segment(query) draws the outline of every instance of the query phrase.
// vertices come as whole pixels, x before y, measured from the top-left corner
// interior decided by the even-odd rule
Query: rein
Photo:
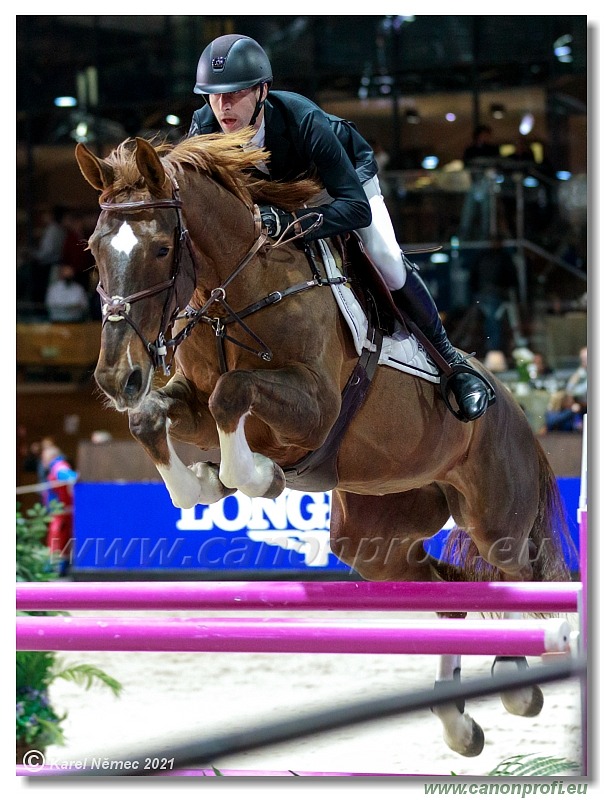
[[[228,371],[224,350],[224,341],[227,340],[267,361],[272,360],[272,351],[248,326],[243,319],[261,309],[279,302],[286,297],[314,287],[343,282],[345,278],[322,278],[315,268],[310,249],[305,244],[305,251],[313,269],[313,279],[275,292],[237,312],[231,307],[226,298],[226,288],[263,248],[272,249],[288,244],[320,226],[323,221],[322,215],[314,211],[299,217],[287,227],[275,242],[267,244],[269,237],[263,228],[258,207],[254,205],[255,238],[248,251],[223,283],[211,291],[208,299],[199,310],[188,305],[182,314],[177,304],[171,313],[170,309],[181,271],[183,247],[186,245],[196,276],[198,272],[198,265],[187,228],[184,224],[178,184],[172,179],[173,198],[145,201],[132,201],[119,203],[101,202],[100,207],[106,211],[134,212],[156,208],[174,208],[177,214],[177,225],[175,229],[175,248],[171,278],[125,297],[117,295],[109,296],[100,283],[96,289],[102,300],[102,323],[125,321],[132,327],[145,346],[154,368],[162,367],[164,374],[169,376],[172,362],[167,361],[168,348],[172,348],[172,361],[177,347],[188,337],[199,322],[210,325],[216,336],[220,372]],[[158,334],[154,342],[147,339],[130,314],[131,306],[138,301],[154,296],[168,290],[162,313]],[[227,334],[226,327],[233,323],[239,325],[259,346],[255,349]],[[172,339],[167,337],[175,322],[183,319],[190,320]],[[215,303],[226,313],[221,316],[208,316],[207,311]],[[317,217],[306,231],[302,231],[299,222],[310,217]],[[286,238],[293,227],[296,232],[290,238]]]

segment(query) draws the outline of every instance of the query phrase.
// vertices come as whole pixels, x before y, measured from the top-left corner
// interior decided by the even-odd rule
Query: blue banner
[[[327,573],[351,573],[350,569],[331,553],[329,543],[330,492],[308,493],[286,490],[275,500],[251,499],[239,492],[211,506],[200,505],[186,511],[174,508],[163,483],[76,483],[74,500],[75,516],[73,556],[73,571],[113,573],[122,572],[155,572],[162,574],[188,572],[212,573],[218,580],[222,575],[278,573],[282,575],[305,573],[316,576]],[[578,552],[578,529],[576,518],[580,482],[578,478],[559,478],[560,485],[574,542]],[[427,543],[427,551],[437,558],[449,529],[444,529]],[[579,568],[576,553],[567,553],[567,562],[573,571]]]
[[[176,571],[209,570],[218,575],[222,572],[284,572],[350,570],[331,553],[329,547],[330,493],[305,493],[286,490],[276,500],[252,499],[238,492],[211,506],[200,505],[186,511],[174,508],[163,484],[151,483],[128,484],[78,483],[75,487],[75,526],[74,569],[91,568],[98,570],[146,570]],[[111,509],[111,514],[100,513],[100,509]]]

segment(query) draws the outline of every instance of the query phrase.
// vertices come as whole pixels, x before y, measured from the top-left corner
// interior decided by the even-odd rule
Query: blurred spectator
[[[528,141],[525,137],[521,136],[516,140],[514,152],[507,157],[512,162],[520,162],[526,165],[527,168],[536,164],[534,153]]]
[[[533,351],[534,356],[533,365],[533,369],[531,375],[531,379],[536,379],[553,374],[553,370],[546,360],[545,356],[541,353],[537,351]]]
[[[505,304],[512,301],[510,295],[515,292],[513,296],[517,297],[518,284],[516,267],[511,255],[504,247],[501,239],[493,237],[489,249],[481,251],[469,266],[470,276],[470,289],[478,310],[483,318],[484,338],[486,351],[506,351],[506,344],[503,340],[503,319],[506,308]]]
[[[92,432],[90,439],[93,444],[106,444],[112,442],[113,438],[111,433],[105,430],[96,430]]]
[[[24,472],[36,472],[37,484],[43,484],[46,480],[46,471],[41,458],[42,450],[49,447],[55,446],[55,440],[51,437],[45,437],[40,441],[36,441],[31,443],[24,454],[22,467]],[[40,494],[42,502],[46,503],[46,495],[42,490]]]
[[[45,210],[44,215],[45,226],[42,232],[37,248],[33,254],[30,295],[33,302],[43,304],[49,283],[52,268],[61,262],[64,245],[67,233],[64,220],[67,213],[67,208],[61,205],[55,205],[52,210]]]
[[[531,238],[535,236],[536,229],[534,217],[536,208],[535,197],[537,189],[533,188],[529,190],[523,183],[527,175],[531,172],[535,177],[536,162],[534,154],[530,144],[525,137],[519,136],[514,145],[514,152],[504,158],[501,163],[505,178],[502,188],[507,188],[500,194],[504,221],[510,236],[521,239],[525,233]],[[523,193],[523,210],[522,229],[518,228],[517,212],[518,208],[518,189]]]
[[[570,377],[564,390],[558,391],[552,395],[549,406],[545,416],[546,431],[582,431],[583,425],[583,416],[587,411],[587,346],[580,350],[580,366]]]
[[[464,200],[460,219],[459,238],[467,240],[475,235],[480,241],[488,238],[490,227],[491,207],[488,168],[494,166],[494,162],[499,156],[499,148],[492,140],[492,128],[487,125],[478,125],[474,131],[472,142],[465,150],[463,156],[464,166],[470,171],[472,184]],[[474,225],[477,217],[479,226]]]
[[[94,264],[94,259],[88,247],[88,238],[84,215],[74,211],[69,211],[65,216],[64,221],[66,233],[62,251],[62,262],[73,266],[75,281],[81,285],[89,296],[90,290],[90,277],[92,268]]]
[[[583,414],[587,412],[588,384],[588,376],[587,372],[588,364],[588,349],[586,345],[580,351],[579,356],[580,362],[579,366],[569,379],[566,386],[566,393],[573,399],[574,403],[580,405]]]
[[[378,164],[379,170],[383,172],[390,163],[390,156],[383,146],[378,140],[372,138],[367,140],[372,147],[374,154],[374,156]]]
[[[554,370],[547,362],[543,353],[533,351],[534,356],[532,364],[529,365],[529,373],[532,385],[537,389],[544,389],[553,392],[557,390],[557,383]]]
[[[368,138],[367,140],[373,151],[375,159],[378,165],[380,180],[380,186],[382,194],[387,199],[391,194],[391,184],[384,173],[391,161],[390,154],[386,151],[381,142],[373,138]]]
[[[58,279],[49,285],[45,299],[45,303],[49,318],[52,322],[80,322],[88,319],[90,302],[88,294],[80,283],[76,283],[74,269],[70,264],[60,264]]]
[[[494,373],[502,373],[508,370],[507,360],[504,353],[499,350],[489,350],[485,355],[483,365],[490,371]]]
[[[583,417],[580,404],[574,402],[572,397],[564,390],[560,390],[552,393],[545,416],[545,427],[547,431],[564,431],[569,432],[582,430]]]
[[[24,472],[36,473],[39,482],[43,481],[43,471],[40,460],[41,450],[41,442],[33,442],[28,448],[24,455],[23,459],[22,468]]]
[[[49,525],[47,536],[47,545],[51,552],[51,557],[60,574],[65,575],[68,568],[71,550],[73,531],[73,484],[77,478],[77,474],[58,447],[54,443],[52,439],[48,438],[42,440],[40,460],[44,471],[45,482],[62,482],[57,486],[49,486],[44,492],[44,501],[47,506],[53,499],[63,504],[63,509],[61,513],[54,515]]]

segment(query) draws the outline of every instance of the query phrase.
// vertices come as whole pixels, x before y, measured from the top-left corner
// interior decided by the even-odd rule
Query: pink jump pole
[[[383,583],[325,582],[212,582],[54,583],[17,583],[17,610],[30,610],[280,610],[455,611],[518,611],[577,613],[579,583],[499,583],[387,582]]]
[[[452,654],[518,656],[539,656],[546,652],[568,651],[570,628],[565,620],[484,620],[387,621],[374,620],[364,621],[305,619],[248,619],[227,618],[195,619],[95,618],[22,616],[17,619],[17,650],[197,652],[324,653],[399,654]]]

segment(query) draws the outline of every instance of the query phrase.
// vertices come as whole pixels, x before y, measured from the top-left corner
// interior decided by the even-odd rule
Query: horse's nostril
[[[134,397],[139,393],[142,387],[142,370],[139,368],[135,368],[129,375],[124,387],[125,394],[129,397]]]

